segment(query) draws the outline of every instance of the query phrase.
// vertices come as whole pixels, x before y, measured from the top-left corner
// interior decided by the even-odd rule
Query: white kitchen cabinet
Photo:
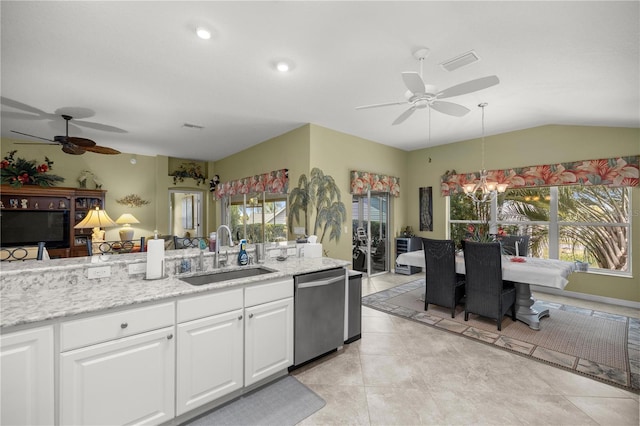
[[[174,386],[175,350],[174,327],[167,327],[162,329],[62,353],[60,357],[60,372],[61,384],[60,388],[61,424],[90,425],[155,424],[170,420],[174,417]]]
[[[243,309],[238,309],[233,311],[179,324],[178,329],[177,373],[177,415],[183,414],[199,406],[217,399],[243,387]]]
[[[292,365],[293,361],[293,298],[289,297],[284,299],[245,308],[245,387],[253,384]]]
[[[173,419],[175,412],[175,307],[173,302],[147,307],[132,309],[61,323],[61,349],[74,348],[60,353],[60,424],[84,425],[156,424]]]
[[[53,326],[44,327],[15,332],[0,336],[0,425],[49,425],[54,424],[54,357]]]

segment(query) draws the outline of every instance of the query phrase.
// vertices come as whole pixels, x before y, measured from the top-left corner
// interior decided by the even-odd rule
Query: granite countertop
[[[289,258],[285,261],[267,260],[259,265],[223,267],[217,270],[205,270],[206,273],[261,266],[274,270],[276,272],[266,274],[198,286],[193,286],[179,279],[202,273],[172,274],[165,278],[154,280],[145,280],[143,274],[129,275],[125,273],[117,273],[108,278],[87,279],[85,270],[90,267],[110,265],[125,270],[128,265],[145,262],[145,253],[116,256],[104,262],[92,263],[91,258],[65,259],[49,261],[15,262],[0,273],[0,329],[21,325],[68,317],[80,314],[91,313],[148,302],[158,301],[254,283],[327,269],[348,266],[351,262],[329,258]],[[182,253],[175,255],[178,259]]]

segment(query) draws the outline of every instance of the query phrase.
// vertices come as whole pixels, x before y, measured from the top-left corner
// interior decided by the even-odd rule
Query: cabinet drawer
[[[132,335],[173,325],[175,320],[174,302],[141,308],[131,309],[62,323],[60,328],[61,338],[61,351],[65,351]]]
[[[178,301],[177,316],[178,323],[189,321],[238,309],[243,308],[243,291],[241,287],[233,290],[218,292],[210,294],[202,295],[187,299]]]
[[[253,306],[290,297],[293,297],[293,279],[291,279],[266,282],[254,286],[250,286],[245,289],[245,307]]]

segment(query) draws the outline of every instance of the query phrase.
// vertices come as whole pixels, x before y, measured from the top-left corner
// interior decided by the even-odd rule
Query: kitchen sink
[[[276,270],[263,267],[257,267],[255,268],[251,268],[237,269],[226,271],[211,272],[206,274],[180,278],[180,280],[192,285],[202,285],[219,282],[236,279],[246,278],[249,277],[277,272]]]

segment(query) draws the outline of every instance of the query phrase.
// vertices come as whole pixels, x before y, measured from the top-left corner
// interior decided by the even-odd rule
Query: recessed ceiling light
[[[197,33],[198,37],[202,39],[207,40],[211,38],[211,32],[205,28],[203,27],[198,27],[196,30],[196,35]]]
[[[290,70],[290,66],[287,62],[281,61],[279,61],[276,65],[277,70],[281,72],[287,72]]]

